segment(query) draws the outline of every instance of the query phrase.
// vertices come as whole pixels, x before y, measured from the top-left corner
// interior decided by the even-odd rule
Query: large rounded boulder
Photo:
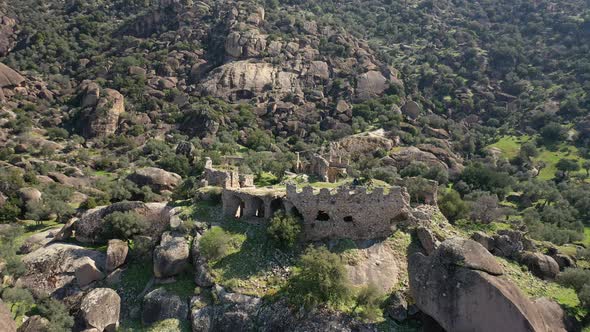
[[[117,293],[113,290],[108,288],[97,288],[88,293],[83,299],[80,306],[80,315],[87,329],[95,329],[99,331],[114,331],[118,328],[121,305],[121,299]]]
[[[133,173],[129,175],[128,179],[140,186],[148,186],[156,192],[168,191],[172,191],[180,184],[182,180],[181,176],[175,173],[169,172],[159,168],[151,167],[146,167],[144,168],[138,169]]]
[[[433,318],[447,331],[480,331],[484,332],[509,331],[563,331],[549,327],[557,323],[547,321],[548,319],[534,303],[523,294],[517,286],[503,276],[502,268],[492,255],[481,245],[475,241],[459,238],[452,238],[445,241],[428,257],[419,252],[410,256],[409,263],[410,289],[417,305],[423,312]]]
[[[148,325],[168,319],[173,319],[186,320],[188,316],[188,305],[187,301],[183,301],[178,295],[170,293],[163,288],[159,288],[148,293],[144,298],[142,316],[142,320],[143,324]]]
[[[189,245],[184,235],[184,234],[176,232],[167,232],[162,235],[161,244],[154,249],[154,275],[158,278],[165,278],[174,276],[182,272],[187,267],[190,252]]]

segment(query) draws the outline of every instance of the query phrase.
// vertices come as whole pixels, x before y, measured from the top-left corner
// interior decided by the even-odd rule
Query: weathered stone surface
[[[234,331],[239,330],[248,331],[254,329],[254,317],[260,303],[260,299],[245,295],[226,292],[222,287],[216,287],[215,291],[218,296],[220,303],[219,305],[207,306],[200,309],[192,310],[191,316],[193,331]]]
[[[213,278],[210,273],[206,259],[201,255],[199,245],[201,236],[198,232],[194,238],[191,251],[192,260],[195,271],[195,282],[198,286],[203,287],[209,287],[213,286],[214,282]]]
[[[143,304],[142,321],[144,324],[149,325],[162,320],[175,318],[181,320],[185,320],[188,316],[188,304],[177,295],[169,293],[165,290],[160,288],[149,292],[144,298]]]
[[[436,248],[438,244],[436,239],[433,234],[428,228],[421,226],[416,229],[416,234],[421,244],[425,251],[428,255],[432,254]]]
[[[109,273],[113,271],[125,263],[129,248],[126,242],[118,239],[112,239],[114,240],[109,240],[108,244],[106,260],[106,272]]]
[[[6,56],[11,50],[16,43],[16,36],[17,38],[16,29],[17,22],[15,19],[8,16],[0,12],[0,57]]]
[[[408,166],[413,162],[422,162],[431,167],[440,167],[445,170],[449,170],[447,164],[440,160],[433,154],[429,152],[423,151],[415,147],[406,147],[401,149],[394,152],[390,155],[392,163],[397,169],[402,169]]]
[[[558,303],[551,299],[544,297],[535,300],[534,303],[537,307],[543,316],[548,327],[547,331],[555,332],[578,331],[580,330],[579,324],[577,322],[573,317],[569,317],[563,309]]]
[[[477,242],[483,246],[486,249],[491,252],[495,247],[495,243],[494,238],[482,232],[474,232],[476,233],[472,234],[471,239]]]
[[[186,268],[189,256],[189,245],[184,235],[176,232],[167,232],[162,235],[161,244],[154,249],[154,275],[158,278],[167,278],[178,274]]]
[[[387,305],[385,310],[388,315],[393,319],[400,322],[406,320],[408,316],[408,304],[406,300],[403,295],[399,292],[395,292],[390,298]]]
[[[5,306],[4,302],[0,299],[0,331],[13,332],[17,330],[16,322],[13,320],[11,311]]]
[[[35,234],[27,238],[21,246],[18,251],[19,254],[27,254],[32,252],[48,244],[54,240],[54,235],[59,232],[60,228],[51,228],[51,229]]]
[[[389,87],[388,80],[378,71],[368,71],[358,77],[356,93],[358,99],[363,100],[375,97],[380,95]]]
[[[42,194],[38,189],[30,187],[23,187],[25,188],[20,188],[18,192],[19,196],[24,203],[27,204],[35,203],[40,202],[42,198]]]
[[[348,136],[339,140],[331,145],[331,150],[338,156],[349,158],[354,160],[362,156],[371,155],[379,150],[390,151],[395,145],[394,141],[386,137],[384,130],[376,130],[376,131]]]
[[[88,138],[109,136],[115,133],[118,128],[118,124],[120,115],[125,112],[125,103],[123,95],[117,91],[112,89],[102,89],[94,82],[85,81],[82,85],[81,107],[86,108],[86,112],[81,120],[84,125],[83,131],[83,135]]]
[[[67,291],[67,288],[75,287],[75,273],[78,268],[92,260],[98,268],[103,268],[105,261],[105,254],[101,252],[90,250],[76,245],[56,243],[37,250],[23,257],[22,261],[25,265],[26,271],[25,275],[20,279],[24,286],[33,292],[36,296],[40,296],[49,294],[57,296],[61,295]]]
[[[356,251],[354,259],[345,265],[349,280],[354,286],[361,287],[371,284],[375,285],[383,294],[387,294],[398,285],[407,269],[407,259],[385,241],[380,241],[366,248],[360,248]]]
[[[415,119],[419,116],[421,112],[421,108],[416,102],[412,101],[407,101],[404,105],[401,110],[402,110],[402,113],[413,119]]]
[[[543,279],[552,280],[556,277],[559,272],[559,265],[552,257],[539,253],[526,252],[521,254],[520,259],[520,263],[526,265],[532,273],[538,277]]]
[[[99,207],[86,211],[75,224],[76,239],[84,243],[106,243],[110,238],[110,234],[105,233],[104,217],[112,213],[118,211],[123,212],[132,211],[136,213],[143,219],[147,226],[142,231],[142,235],[158,237],[166,230],[169,225],[169,209],[165,203],[122,202],[120,202],[104,207]]]
[[[87,286],[96,281],[104,279],[104,275],[96,265],[94,261],[90,259],[83,259],[87,261],[76,268],[75,273],[76,280],[79,286],[83,288]]]
[[[11,68],[0,62],[0,88],[11,87],[18,86],[26,80],[20,74]]]
[[[49,321],[45,318],[38,315],[30,316],[19,328],[18,326],[17,332],[48,332]],[[1,327],[0,330],[5,331],[1,329]]]
[[[159,192],[166,190],[171,191],[175,189],[179,185],[182,180],[181,176],[175,173],[169,172],[159,168],[151,167],[147,167],[145,168],[137,169],[133,174],[129,175],[129,179],[134,182],[140,186],[144,186],[146,185],[153,189],[154,191]]]
[[[305,187],[302,192],[297,192],[297,188],[293,185],[287,185],[287,195],[286,200],[292,204],[303,217],[303,235],[308,240],[313,240],[346,238],[358,240],[363,239],[371,239],[390,236],[397,224],[401,224],[409,221],[409,195],[404,187],[391,187],[389,194],[385,195],[382,188],[376,188],[368,194],[365,188],[359,187],[352,190],[348,188],[341,188],[332,194],[329,189],[321,189],[319,194],[314,194],[312,187]]]
[[[548,331],[549,324],[533,303],[512,283],[503,277],[498,276],[502,272],[501,267],[484,247],[476,242],[459,238],[453,238],[443,242],[433,254],[427,257],[420,253],[415,253],[410,257],[409,264],[410,286],[413,298],[420,309],[435,320],[447,331]]]
[[[86,328],[94,328],[100,331],[114,331],[118,328],[121,305],[121,298],[114,290],[107,288],[98,288],[89,292],[82,301],[80,307],[80,315],[86,326]]]

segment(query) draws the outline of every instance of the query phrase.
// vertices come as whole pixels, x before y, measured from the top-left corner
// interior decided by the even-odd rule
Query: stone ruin
[[[299,152],[297,155],[297,162],[296,171],[299,173],[304,173],[314,175],[318,177],[320,181],[334,183],[348,175],[348,164],[343,162],[341,157],[338,158],[338,161],[334,161],[331,154],[329,159],[324,158],[321,154],[314,153],[309,156],[309,162],[301,162]]]
[[[216,186],[224,188],[247,188],[254,187],[254,176],[250,174],[241,174],[236,170],[219,170],[214,168],[210,158],[206,158],[205,167],[202,180],[201,181],[201,186]]]
[[[344,187],[338,188],[334,194],[329,189],[323,188],[316,194],[311,187],[305,187],[299,193],[295,185],[287,185],[287,193],[285,203],[288,212],[301,214],[303,221],[303,232],[306,240],[314,240],[347,238],[355,240],[362,240],[386,237],[392,235],[398,224],[410,221],[410,196],[404,187],[391,187],[390,192],[386,195],[383,188],[375,188],[370,194],[365,187],[350,188]]]
[[[256,218],[269,219],[279,210],[302,218],[304,238],[309,241],[347,238],[355,240],[362,240],[387,237],[391,235],[399,224],[410,221],[410,198],[406,189],[402,187],[391,187],[389,193],[385,195],[384,188],[376,188],[370,193],[363,187],[352,188],[342,187],[332,193],[329,189],[323,188],[318,193],[314,193],[313,188],[309,186],[298,192],[296,186],[290,184],[286,187],[286,192],[274,189],[238,188],[225,188],[222,194],[223,211],[226,216],[241,218]]]

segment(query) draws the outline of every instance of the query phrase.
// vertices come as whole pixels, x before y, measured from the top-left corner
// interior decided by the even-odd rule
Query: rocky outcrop
[[[70,289],[76,287],[75,278],[75,273],[77,269],[85,264],[90,260],[99,268],[104,268],[105,258],[104,253],[69,244],[55,243],[37,250],[23,257],[22,261],[27,271],[20,279],[23,285],[33,292],[37,296],[41,296],[50,294],[57,297],[66,295]]]
[[[38,189],[30,187],[25,187],[19,189],[18,193],[21,200],[24,204],[31,204],[40,202],[42,198],[42,194]]]
[[[152,324],[156,322],[168,319],[177,319],[184,321],[188,316],[188,303],[182,300],[178,295],[172,294],[161,288],[149,292],[144,298],[143,304],[142,319],[143,324],[148,325]]]
[[[95,282],[103,279],[105,276],[97,266],[93,260],[83,258],[86,262],[82,264],[76,268],[75,273],[76,281],[80,288],[85,289],[90,285]]]
[[[389,86],[389,81],[381,72],[373,70],[360,75],[357,80],[357,98],[361,100],[365,100],[376,97],[382,94]]]
[[[20,247],[18,251],[19,254],[27,254],[32,252],[48,244],[54,240],[54,236],[59,232],[61,228],[51,228],[51,229],[35,234],[27,238],[24,242]]]
[[[161,244],[154,249],[154,275],[158,278],[164,278],[171,277],[180,273],[185,269],[188,263],[189,253],[189,245],[184,235],[176,232],[167,232],[162,235]]]
[[[422,226],[416,229],[416,234],[420,243],[428,255],[432,254],[438,245],[438,242],[431,231],[427,228]]]
[[[365,326],[345,315],[323,309],[317,310],[301,315],[291,312],[288,304],[284,299],[271,303],[266,303],[260,299],[255,297],[229,292],[220,287],[215,287],[214,292],[218,301],[214,304],[203,307],[197,304],[202,302],[197,296],[191,300],[191,318],[193,331],[206,332],[220,331],[224,332],[235,331],[248,331],[255,330],[263,332],[284,331],[362,331]]]
[[[10,52],[14,45],[16,41],[16,27],[17,23],[15,19],[8,16],[0,12],[0,57],[4,57]]]
[[[126,242],[118,239],[112,239],[114,240],[109,240],[107,249],[106,258],[106,272],[109,273],[113,271],[125,263],[126,258],[128,253],[128,246]]]
[[[105,223],[104,218],[110,214],[117,211],[123,212],[132,211],[139,215],[148,226],[142,229],[142,235],[158,237],[166,230],[169,225],[169,209],[165,203],[122,202],[118,202],[109,206],[92,209],[85,212],[75,224],[76,239],[84,243],[106,243],[112,236],[105,231]]]
[[[22,84],[26,79],[17,72],[11,68],[0,62],[0,88],[14,87]]]
[[[431,167],[439,167],[445,170],[449,170],[447,164],[440,160],[433,154],[429,152],[423,151],[415,147],[405,147],[391,153],[390,158],[386,162],[392,165],[401,170],[409,165],[413,162],[422,162]]]
[[[521,254],[520,263],[528,267],[531,272],[536,276],[543,279],[550,280],[555,279],[560,270],[558,264],[552,257],[539,253],[526,252]]]
[[[1,299],[0,300],[0,331],[13,332],[17,330],[16,322],[13,320],[11,311],[7,308]]]
[[[80,315],[87,329],[95,329],[100,332],[104,331],[113,332],[118,328],[121,305],[121,299],[118,294],[114,290],[107,288],[98,288],[89,292],[83,299],[80,306]]]
[[[475,241],[458,238],[452,238],[443,242],[431,256],[425,256],[420,253],[413,254],[409,260],[410,289],[418,307],[425,313],[433,318],[447,331],[556,331],[550,327],[554,321],[548,322],[546,317],[541,313],[540,308],[531,301],[511,282],[503,277],[502,268],[485,248]]]
[[[88,138],[109,136],[113,134],[117,131],[120,115],[125,112],[125,106],[124,97],[118,91],[111,89],[101,89],[96,83],[87,81],[82,84],[81,107],[86,110],[82,120],[83,128],[82,132],[84,136]]]
[[[182,180],[181,176],[175,173],[169,172],[159,168],[151,167],[144,168],[138,169],[134,172],[128,178],[139,186],[149,186],[153,190],[157,192],[168,191],[172,191],[179,185]]]

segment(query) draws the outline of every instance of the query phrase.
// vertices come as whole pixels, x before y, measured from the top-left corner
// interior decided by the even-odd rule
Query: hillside
[[[230,331],[241,330],[264,331],[346,331],[467,330],[496,331],[524,325],[522,331],[577,331],[588,327],[590,296],[588,233],[590,226],[590,57],[590,6],[582,0],[443,1],[149,0],[0,0],[0,276],[0,330],[14,331]]]

